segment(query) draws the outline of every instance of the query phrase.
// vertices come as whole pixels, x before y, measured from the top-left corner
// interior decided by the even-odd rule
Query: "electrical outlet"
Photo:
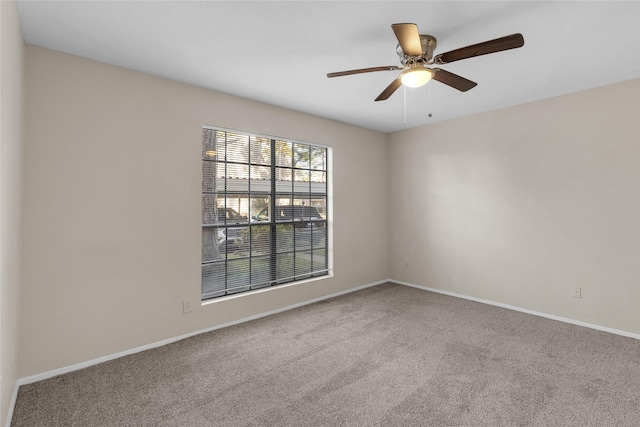
[[[188,313],[192,311],[192,300],[190,299],[187,299],[183,300],[183,312],[184,314]]]
[[[581,287],[577,286],[573,286],[575,287],[572,287],[572,297],[575,298],[581,298]]]

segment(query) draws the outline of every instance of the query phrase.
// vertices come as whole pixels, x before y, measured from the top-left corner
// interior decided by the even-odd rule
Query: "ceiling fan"
[[[525,44],[522,34],[518,33],[468,46],[433,56],[437,43],[436,38],[430,35],[419,34],[417,25],[412,23],[398,23],[391,26],[398,41],[396,51],[400,59],[401,66],[383,66],[329,73],[327,74],[328,78],[371,72],[401,70],[400,75],[385,88],[374,101],[386,100],[403,84],[410,87],[420,87],[432,79],[452,87],[460,91],[465,92],[475,87],[477,83],[445,70],[438,68],[430,68],[426,66],[447,64],[455,61],[521,47]]]

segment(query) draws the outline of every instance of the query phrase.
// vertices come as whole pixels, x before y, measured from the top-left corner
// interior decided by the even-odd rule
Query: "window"
[[[202,147],[203,170],[202,193],[202,299],[208,299],[291,282],[328,274],[327,171],[328,148],[320,146],[218,129],[204,128]]]

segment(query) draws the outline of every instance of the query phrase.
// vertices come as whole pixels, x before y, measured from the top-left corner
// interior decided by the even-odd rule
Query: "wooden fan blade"
[[[392,28],[405,55],[412,56],[418,56],[422,55],[422,49],[419,32],[416,24],[410,23],[400,23],[398,24],[393,24]]]
[[[488,41],[461,48],[438,55],[434,58],[434,62],[438,64],[445,64],[464,59],[502,51],[522,47],[524,44],[524,39],[521,33],[518,33]]]
[[[465,78],[450,72],[437,68],[433,68],[434,74],[432,78],[435,80],[452,87],[460,91],[465,92],[471,89],[478,84]]]
[[[357,69],[338,72],[328,73],[327,76],[329,78],[350,75],[364,73],[381,71],[385,71],[400,70],[402,67],[392,66],[382,66],[380,67],[374,67],[361,69]]]
[[[402,82],[400,78],[400,76],[398,76],[390,85],[385,88],[382,92],[375,100],[375,101],[379,101],[388,99],[402,84]]]

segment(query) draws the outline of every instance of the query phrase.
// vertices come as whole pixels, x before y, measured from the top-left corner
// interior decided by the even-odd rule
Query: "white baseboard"
[[[82,369],[108,361],[162,346],[200,334],[235,325],[293,309],[321,301],[350,293],[374,286],[389,282],[389,280],[383,280],[354,288],[320,297],[291,305],[267,312],[229,322],[175,337],[156,342],[84,362],[26,377],[18,379],[16,387],[16,394],[19,386],[32,383]],[[13,401],[10,410],[12,413],[14,401]]]
[[[11,400],[9,406],[8,411],[6,415],[6,419],[5,423],[6,427],[11,427],[11,424],[14,410],[17,399],[18,392],[19,386],[18,381],[14,386],[14,388]]]
[[[393,279],[389,279],[390,282],[419,289],[441,294],[473,301],[508,309],[567,323],[623,336],[640,340],[640,334],[615,329],[603,326],[580,321],[574,319],[548,314],[511,305],[478,298],[456,293],[396,280]]]

